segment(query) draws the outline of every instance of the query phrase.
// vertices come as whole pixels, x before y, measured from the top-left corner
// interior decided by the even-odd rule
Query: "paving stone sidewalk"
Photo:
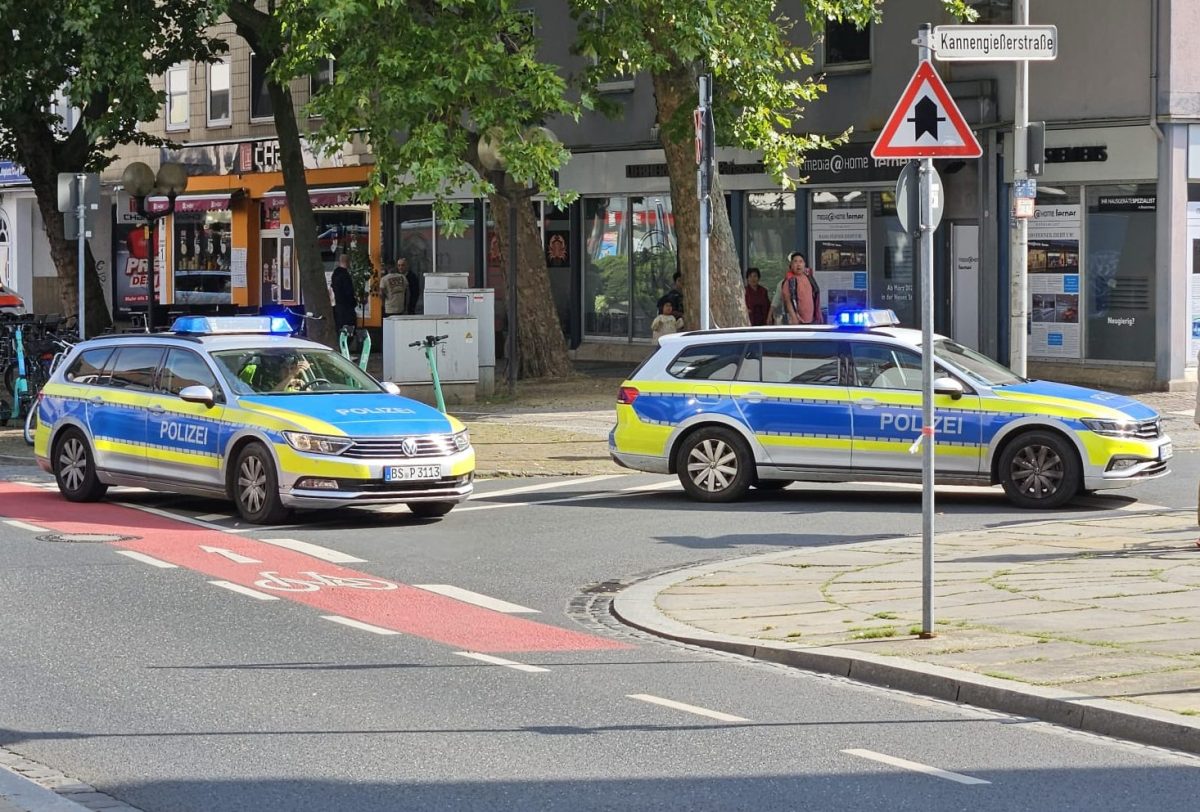
[[[936,560],[936,638],[919,640],[921,614],[921,547],[919,537],[789,552],[711,566],[658,592],[656,607],[672,621],[706,632],[784,648],[807,649],[831,647],[893,659],[900,664],[945,666],[1019,684],[1059,688],[1090,697],[1119,700],[1191,717],[1200,714],[1200,560],[1194,511],[1160,511],[1029,524],[938,536]]]

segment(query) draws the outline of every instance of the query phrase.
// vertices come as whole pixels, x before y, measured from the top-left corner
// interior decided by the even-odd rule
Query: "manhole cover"
[[[65,533],[52,533],[37,537],[40,541],[71,543],[108,543],[137,540],[141,537],[116,534]]]

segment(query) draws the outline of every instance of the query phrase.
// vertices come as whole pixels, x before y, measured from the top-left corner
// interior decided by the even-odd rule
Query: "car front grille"
[[[361,459],[404,458],[412,459],[449,456],[457,452],[452,434],[426,435],[406,437],[400,436],[377,438],[354,438],[351,446],[339,456]],[[404,449],[405,441],[411,441],[412,445],[411,454]]]
[[[1162,434],[1160,417],[1148,420],[1140,421],[1134,430],[1134,436],[1139,439],[1143,439],[1150,440],[1159,438]]]
[[[376,480],[344,479],[337,479],[338,490],[366,493],[376,493],[380,494],[414,492],[423,492],[460,489],[470,483],[474,477],[468,476],[447,477],[437,480],[414,480],[391,482]]]

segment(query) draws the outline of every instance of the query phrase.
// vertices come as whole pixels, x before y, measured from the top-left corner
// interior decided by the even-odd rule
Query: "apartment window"
[[[871,25],[859,29],[853,21],[829,21],[826,26],[824,41],[824,64],[826,68],[836,68],[842,66],[854,66],[869,65],[871,57]]]
[[[332,85],[334,77],[334,59],[330,58],[319,63],[317,68],[310,76],[310,95],[315,96],[325,88]]]
[[[229,125],[231,121],[230,82],[230,67],[227,59],[208,65],[208,91],[207,114],[209,126]]]
[[[166,130],[186,130],[189,125],[189,63],[181,63],[167,70],[165,82],[166,104]]]
[[[251,119],[265,119],[273,117],[273,108],[267,85],[269,63],[252,52],[250,58],[250,75],[251,79],[250,96],[250,107]]]
[[[967,0],[967,5],[977,12],[978,16],[974,23],[979,24],[1011,24],[1014,20],[1013,15],[1012,0]]]
[[[69,86],[65,85],[57,90],[51,98],[50,109],[51,114],[59,117],[60,121],[55,126],[56,134],[64,138],[70,134],[78,123],[80,118],[80,111],[78,107],[73,105],[69,92]]]

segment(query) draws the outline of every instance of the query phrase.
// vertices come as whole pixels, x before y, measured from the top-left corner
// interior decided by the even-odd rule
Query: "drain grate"
[[[51,533],[36,537],[39,541],[66,543],[107,543],[137,540],[141,537],[127,535],[113,534],[67,533]]]

